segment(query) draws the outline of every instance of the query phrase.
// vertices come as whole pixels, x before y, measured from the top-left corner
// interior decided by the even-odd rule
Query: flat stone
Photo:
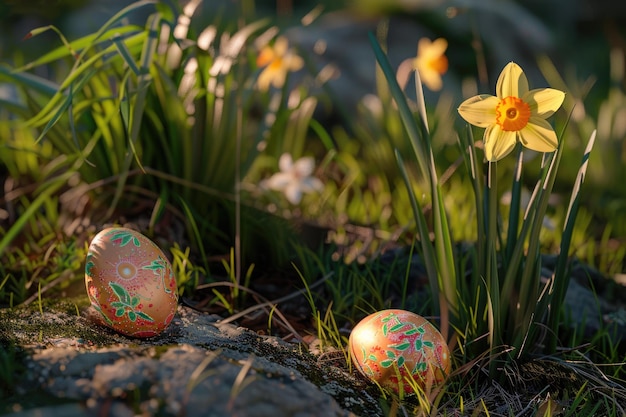
[[[89,319],[92,313],[89,308],[83,308],[81,315],[67,313],[73,309],[59,304],[46,307],[43,315],[36,309],[0,309],[0,344],[16,344],[25,350],[24,371],[16,377],[15,391],[5,408],[0,407],[0,413],[13,411],[17,416],[92,416],[108,409],[107,415],[123,416],[141,413],[149,415],[222,416],[227,415],[250,416],[286,415],[293,416],[323,415],[328,416],[377,416],[383,414],[378,404],[375,388],[340,367],[324,365],[303,345],[286,342],[276,337],[259,335],[249,330],[228,323],[220,324],[218,316],[201,313],[180,305],[177,316],[161,335],[148,339],[129,339]],[[45,393],[43,403],[26,406],[40,393]]]

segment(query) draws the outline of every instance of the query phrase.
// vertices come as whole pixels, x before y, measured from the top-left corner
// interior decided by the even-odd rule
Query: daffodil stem
[[[513,253],[518,236],[519,219],[521,206],[522,171],[523,165],[523,152],[521,146],[518,144],[518,160],[516,166],[512,185],[509,209],[508,228],[506,239],[505,258],[506,265],[508,265],[513,255]]]
[[[490,302],[488,303],[489,311],[488,317],[490,332],[490,348],[492,352],[500,343],[501,334],[500,329],[501,318],[500,315],[500,284],[498,278],[498,270],[497,249],[496,245],[497,239],[497,215],[498,211],[497,180],[497,162],[489,162],[487,181],[488,194],[487,221],[487,239],[486,262],[485,261],[487,289]],[[491,373],[495,372],[495,366]]]

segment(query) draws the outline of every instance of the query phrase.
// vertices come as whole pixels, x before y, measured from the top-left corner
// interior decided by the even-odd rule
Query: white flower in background
[[[292,156],[287,153],[283,153],[279,160],[279,167],[280,171],[261,183],[262,187],[278,191],[283,192],[289,202],[295,205],[300,203],[303,193],[310,193],[323,190],[323,184],[318,178],[311,176],[315,167],[315,163],[313,157],[304,157],[300,158],[294,162]]]

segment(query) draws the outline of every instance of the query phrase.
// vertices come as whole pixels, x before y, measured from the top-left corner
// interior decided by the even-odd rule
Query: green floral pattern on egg
[[[349,348],[353,362],[360,372],[383,387],[405,394],[410,394],[414,392],[413,386],[417,384],[422,387],[440,383],[450,371],[450,357],[447,345],[442,336],[432,324],[422,317],[407,311],[390,309],[371,314],[358,323],[352,331],[349,341]]]
[[[142,234],[127,228],[110,228],[102,231],[96,235],[90,244],[85,266],[85,283],[88,295],[93,307],[101,316],[105,325],[120,333],[135,337],[148,337],[157,335],[167,327],[174,317],[178,301],[177,284],[170,263],[160,249],[150,240]]]
[[[118,297],[120,301],[112,302],[110,305],[116,309],[115,317],[121,317],[125,314],[127,314],[129,319],[134,322],[136,321],[138,317],[149,322],[154,322],[154,319],[142,311],[137,310],[140,301],[139,297],[135,296],[131,297],[125,289],[125,288],[113,282],[109,282],[109,285]]]

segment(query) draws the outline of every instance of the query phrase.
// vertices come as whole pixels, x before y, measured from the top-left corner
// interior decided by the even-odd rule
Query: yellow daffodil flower
[[[404,88],[408,80],[411,71],[416,70],[418,71],[423,84],[432,91],[440,91],[443,85],[442,76],[448,71],[448,60],[445,54],[448,45],[447,40],[443,38],[439,38],[433,41],[428,38],[422,38],[418,41],[417,56],[403,61],[398,68],[397,77],[400,86]]]
[[[555,132],[551,125],[545,120],[557,111],[562,104],[565,96],[564,92],[549,88],[545,88],[529,90],[528,80],[523,71],[517,64],[512,62],[506,65],[499,77],[496,86],[496,96],[486,95],[479,95],[465,100],[458,108],[459,114],[469,123],[476,126],[486,128],[483,139],[485,156],[488,161],[496,161],[501,159],[511,152],[518,141],[525,147],[538,152],[551,152],[557,149],[558,140]]]
[[[283,86],[289,71],[299,71],[304,65],[303,59],[288,48],[288,42],[286,38],[281,36],[277,38],[273,46],[268,45],[263,47],[257,59],[257,65],[260,67],[266,67],[259,76],[257,83],[260,90],[265,91],[269,90],[270,84],[277,88],[281,88]]]

